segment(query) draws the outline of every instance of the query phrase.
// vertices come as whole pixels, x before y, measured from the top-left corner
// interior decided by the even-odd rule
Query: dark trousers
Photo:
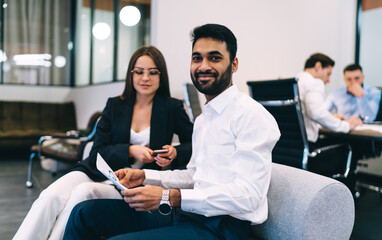
[[[173,209],[173,213],[167,216],[163,216],[158,211],[148,212],[138,212],[131,208],[122,200],[99,199],[95,200],[88,200],[77,205],[73,210],[68,221],[63,239],[68,239],[72,240],[79,239],[83,240],[90,239],[107,239],[118,240],[137,239],[141,240],[150,239],[162,240],[181,239],[204,239],[208,240],[229,239],[248,239],[250,230],[250,222],[241,220],[228,216],[205,217],[200,215],[184,212],[179,209]]]

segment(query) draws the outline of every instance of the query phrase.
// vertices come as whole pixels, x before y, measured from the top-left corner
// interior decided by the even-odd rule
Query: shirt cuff
[[[183,211],[195,213],[200,214],[202,214],[203,210],[203,203],[205,199],[203,192],[201,190],[193,189],[180,189],[181,195],[181,208]]]
[[[154,170],[144,169],[145,175],[145,179],[143,183],[143,185],[155,185],[160,186],[161,180],[159,171]]]

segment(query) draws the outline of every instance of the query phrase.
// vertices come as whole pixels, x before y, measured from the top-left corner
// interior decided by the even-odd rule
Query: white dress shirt
[[[247,220],[256,224],[264,222],[268,215],[267,195],[271,174],[271,152],[279,138],[280,134],[276,121],[262,106],[247,95],[238,91],[237,87],[233,85],[203,106],[202,113],[195,121],[192,141],[193,147],[193,153],[186,170],[163,171],[145,170],[146,176],[145,184],[160,185],[166,188],[179,188],[181,192],[181,210],[207,216],[229,215],[242,220]]]
[[[306,72],[300,72],[297,76],[299,92],[302,108],[307,135],[309,142],[316,142],[318,138],[319,130],[319,124],[323,127],[331,130],[337,132],[349,132],[349,126],[348,122],[344,121],[334,117],[328,110],[325,106],[324,101],[324,84],[322,80],[313,77],[310,73]]]

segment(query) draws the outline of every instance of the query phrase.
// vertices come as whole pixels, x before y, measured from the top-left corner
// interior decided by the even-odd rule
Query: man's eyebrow
[[[219,55],[223,56],[223,54],[222,54],[218,51],[212,51],[207,53],[209,54],[207,55]],[[202,54],[198,52],[194,52],[193,51],[192,56],[197,55],[198,55],[198,56]]]
[[[224,56],[218,51],[212,51],[207,54],[209,55],[219,55]]]

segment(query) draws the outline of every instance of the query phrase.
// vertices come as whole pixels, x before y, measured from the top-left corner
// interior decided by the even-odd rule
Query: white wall
[[[356,0],[323,0],[317,1],[295,0],[274,0],[270,1],[256,0],[242,0],[238,1],[226,0],[153,0],[152,43],[162,51],[166,59],[168,65],[173,96],[181,98],[183,94],[181,86],[181,82],[190,81],[189,68],[191,53],[190,31],[196,26],[208,23],[217,23],[225,25],[232,30],[238,40],[238,48],[239,70],[234,75],[234,81],[242,91],[249,92],[245,81],[252,80],[262,80],[278,78],[293,77],[302,70],[305,61],[309,55],[315,52],[321,52],[327,54],[336,61],[331,84],[329,84],[328,89],[342,85],[342,70],[344,66],[354,61],[355,49],[355,32]]]
[[[121,95],[125,86],[124,82],[120,82],[116,83],[112,83],[108,84],[96,85],[85,87],[76,88],[72,90],[70,96],[67,98],[75,102],[76,108],[77,119],[77,123],[80,128],[83,128],[87,126],[87,123],[91,115],[96,111],[102,111],[106,105],[107,99],[110,97]]]
[[[43,102],[67,102],[68,97],[71,93],[71,88],[67,87],[40,87],[34,86],[12,85],[0,85],[0,100],[9,101],[20,101]]]
[[[190,82],[189,69],[191,52],[190,31],[196,26],[211,22],[225,25],[231,29],[238,39],[238,46],[239,70],[234,76],[234,81],[242,91],[249,92],[245,81],[252,80],[262,80],[295,76],[297,72],[301,71],[307,57],[314,52],[322,52],[330,56],[337,62],[333,72],[332,83],[328,85],[328,90],[342,85],[342,70],[344,66],[354,61],[355,41],[356,0],[322,0],[318,1],[306,0],[274,0],[270,1],[254,0],[152,0],[151,42],[163,52],[167,62],[170,76],[172,97],[183,98],[183,82]],[[76,104],[78,123],[79,127],[85,127],[89,117],[94,111],[102,110],[108,97],[119,95],[123,91],[124,83],[113,83],[103,85],[77,88],[73,89],[68,88],[13,86],[0,85],[0,99],[25,100],[57,102],[74,100]]]

